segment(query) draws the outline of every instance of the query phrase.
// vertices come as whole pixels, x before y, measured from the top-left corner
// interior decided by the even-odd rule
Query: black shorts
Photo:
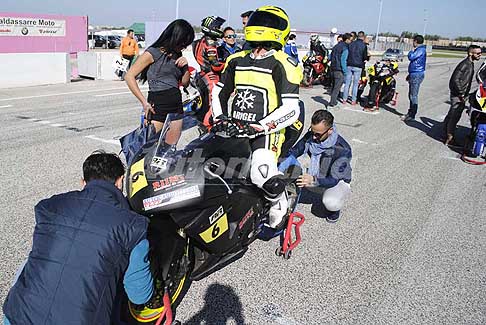
[[[183,114],[182,97],[179,88],[172,88],[162,91],[149,91],[148,96],[148,102],[154,106],[155,114],[153,114],[151,119],[154,121],[165,122],[168,114],[172,113]]]

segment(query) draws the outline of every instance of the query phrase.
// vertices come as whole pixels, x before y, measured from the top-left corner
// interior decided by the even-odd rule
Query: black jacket
[[[452,75],[449,83],[450,95],[455,97],[462,96],[464,97],[468,95],[470,90],[473,78],[474,72],[474,63],[468,58],[466,58],[457,65]]]
[[[348,48],[349,50],[347,61],[348,66],[362,68],[362,70],[365,66],[365,61],[368,60],[368,54],[367,45],[360,39],[357,40],[349,44]]]

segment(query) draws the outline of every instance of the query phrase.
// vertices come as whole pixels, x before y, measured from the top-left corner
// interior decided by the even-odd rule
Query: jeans
[[[304,188],[299,199],[299,203],[306,204],[311,204],[311,213],[321,218],[325,218],[341,210],[351,194],[351,189],[350,184],[340,180],[336,186],[329,188],[316,187]]]
[[[455,130],[460,119],[465,108],[465,104],[464,100],[462,100],[458,97],[452,96],[450,97],[451,101],[451,105],[448,113],[444,120],[445,130],[446,128],[446,133],[449,135],[454,135],[455,131]]]
[[[418,110],[418,97],[420,86],[422,82],[424,79],[424,73],[418,73],[416,74],[410,74],[409,77],[409,95],[408,93],[410,103],[410,107],[408,112],[408,116],[409,116],[414,119]]]
[[[351,81],[353,83],[352,92],[352,102],[356,102],[357,95],[359,82],[360,78],[361,78],[362,68],[349,66],[347,67],[347,71],[344,90],[343,99],[345,102],[348,98],[349,94],[349,89],[351,85]]]
[[[333,70],[332,75],[334,82],[333,87],[331,93],[331,97],[329,105],[333,106],[337,105],[337,99],[341,88],[343,83],[344,83],[344,75],[342,71],[334,71]]]

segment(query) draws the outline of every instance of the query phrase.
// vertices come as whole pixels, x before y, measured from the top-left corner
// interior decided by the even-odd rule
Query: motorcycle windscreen
[[[140,153],[133,160],[127,171],[126,183],[127,195],[131,206],[136,212],[149,215],[194,204],[202,200],[204,187],[204,178],[200,159],[186,149],[192,142],[200,140],[199,124],[195,118],[178,114],[169,114],[157,142],[152,142],[150,147],[144,147]]]

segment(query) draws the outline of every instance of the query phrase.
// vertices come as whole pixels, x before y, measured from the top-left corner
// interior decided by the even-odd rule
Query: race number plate
[[[227,215],[225,212],[221,217],[214,222],[210,227],[203,232],[199,234],[205,243],[209,243],[217,239],[218,238],[228,230],[228,222]]]
[[[113,69],[126,72],[129,64],[129,60],[122,58],[119,56],[115,56],[112,65]]]

